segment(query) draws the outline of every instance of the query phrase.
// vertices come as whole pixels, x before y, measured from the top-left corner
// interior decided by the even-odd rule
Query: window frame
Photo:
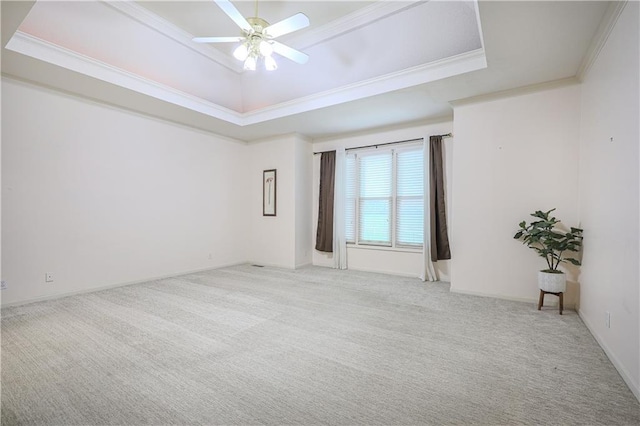
[[[362,150],[355,152],[346,152],[347,156],[353,155],[355,160],[354,171],[354,180],[355,194],[352,200],[354,213],[354,225],[353,240],[347,240],[347,246],[352,247],[366,249],[395,251],[402,252],[422,252],[423,248],[423,244],[406,244],[398,243],[397,238],[397,226],[398,202],[397,189],[398,177],[397,154],[403,151],[414,151],[423,149],[422,139],[420,142],[412,142],[398,146],[383,148],[377,148]],[[359,237],[360,229],[360,223],[359,219],[360,211],[360,166],[359,157],[363,155],[375,155],[375,152],[391,152],[391,198],[390,215],[389,219],[390,223],[390,242],[361,241]],[[345,203],[345,210],[350,200],[346,198]],[[424,201],[424,194],[422,197],[412,196],[416,198],[420,198]],[[403,198],[407,199],[412,197],[405,196]],[[423,168],[423,173],[427,172]]]

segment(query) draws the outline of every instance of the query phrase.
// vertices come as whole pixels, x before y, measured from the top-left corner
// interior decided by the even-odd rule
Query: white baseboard
[[[522,298],[509,296],[500,294],[488,293],[476,292],[451,288],[450,292],[469,295],[483,297],[488,297],[505,300],[515,301],[520,302],[531,303],[537,306],[538,300],[537,298]],[[559,305],[559,300],[556,298],[551,298],[545,297],[544,304],[543,308],[558,307]],[[567,303],[566,298],[565,299],[563,309],[566,310],[576,310],[576,307],[574,303]]]
[[[79,290],[48,295],[6,303],[2,303],[1,308],[22,305],[67,297],[76,295],[89,293],[136,284],[157,280],[182,276],[200,272],[224,268],[248,263],[243,261],[244,262],[238,262],[220,265],[213,267],[202,268],[170,274],[155,276],[143,279],[111,284]]]
[[[311,263],[313,264],[311,265],[315,266],[332,268],[333,266],[333,261],[328,262],[324,261],[316,261]]]
[[[405,273],[396,271],[380,269],[370,268],[361,268],[348,266],[348,270],[364,272],[378,273],[388,275],[413,278],[420,279],[415,273]],[[333,268],[333,263],[315,262],[311,265],[320,267]],[[438,280],[445,283],[449,283],[449,281],[445,280]]]
[[[348,267],[347,269],[355,271],[368,272],[377,273],[396,276],[407,277],[419,279],[419,278],[416,274],[410,273],[406,273],[381,269],[369,268],[360,268]]]
[[[267,263],[255,261],[248,261],[247,264],[263,267],[267,267],[283,269],[292,270],[296,268],[290,265],[286,265],[273,263]]]
[[[463,294],[467,295],[483,297],[487,297],[505,300],[521,302],[529,303],[533,304],[537,306],[538,300],[534,298],[523,298],[515,297],[499,294],[476,292],[452,288],[449,290],[453,293]],[[547,302],[545,299],[545,306],[558,306],[558,303],[553,301]],[[573,309],[572,305],[571,307],[564,306],[565,309]]]
[[[636,398],[637,398],[640,403],[640,388],[639,384],[634,382],[633,378],[600,336],[595,331],[595,330],[591,324],[582,314],[580,310],[577,310],[578,314],[581,319],[594,338],[603,350],[620,375]]]

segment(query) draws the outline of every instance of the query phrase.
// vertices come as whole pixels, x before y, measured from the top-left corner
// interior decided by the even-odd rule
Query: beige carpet
[[[555,308],[538,312],[534,305],[448,293],[448,285],[368,273],[311,267],[293,271],[242,265],[2,310],[2,425],[34,424],[81,425],[116,424],[320,424],[343,425],[368,424],[636,424],[640,424],[640,406],[574,311],[559,317]]]

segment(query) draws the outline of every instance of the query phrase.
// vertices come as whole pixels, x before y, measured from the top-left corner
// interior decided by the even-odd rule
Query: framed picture
[[[263,170],[263,216],[276,216],[276,173],[276,169],[269,170]]]

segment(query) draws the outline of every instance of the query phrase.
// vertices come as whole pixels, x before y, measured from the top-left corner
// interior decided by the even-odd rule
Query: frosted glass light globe
[[[252,55],[247,58],[244,63],[244,68],[245,70],[254,71],[256,70],[256,61],[257,63],[256,57]]]
[[[237,60],[243,61],[247,59],[248,55],[248,50],[246,44],[243,43],[234,50],[233,55]]]
[[[273,52],[273,47],[269,42],[262,40],[259,45],[259,50],[261,55],[265,57],[269,57]]]

